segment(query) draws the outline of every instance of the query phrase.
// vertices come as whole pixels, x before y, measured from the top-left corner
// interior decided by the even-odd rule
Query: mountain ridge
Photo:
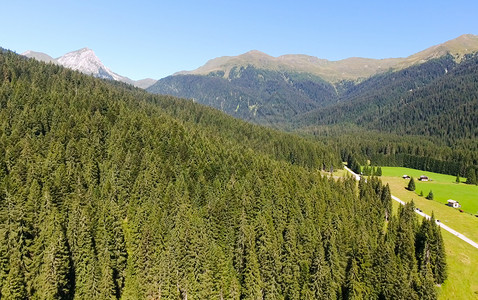
[[[478,51],[478,36],[468,34],[429,48],[405,58],[392,58],[381,60],[354,57],[334,62],[305,55],[287,55],[273,57],[256,49],[234,57],[220,57],[209,61],[203,66],[193,71],[180,73],[161,79],[146,90],[150,92],[192,99],[200,103],[214,107],[236,117],[252,122],[274,126],[288,126],[309,111],[328,109],[352,100],[354,91],[367,90],[365,94],[358,93],[359,96],[372,95],[371,91],[375,89],[383,90],[382,84],[395,88],[398,94],[428,84],[431,79],[445,74],[452,69],[432,63],[429,68],[424,64],[446,57],[450,67],[460,63],[467,55]],[[398,82],[396,76],[403,86],[397,86]],[[404,85],[409,88],[402,91]],[[382,97],[378,93],[375,97]],[[412,68],[421,66],[425,68]]]
[[[466,54],[478,51],[478,36],[471,34],[465,34],[456,38],[428,48],[404,58],[390,58],[378,59],[358,57],[351,57],[340,60],[333,61],[303,54],[287,54],[276,57],[271,56],[263,52],[256,50],[252,50],[236,56],[224,56],[212,59],[208,61],[202,66],[194,70],[177,72],[172,75],[208,75],[209,73],[221,71],[224,72],[224,78],[228,77],[230,70],[234,67],[245,67],[252,64],[255,68],[279,71],[289,71],[310,73],[321,77],[328,82],[335,83],[345,80],[358,80],[362,78],[367,78],[373,75],[390,70],[395,70],[402,69],[417,64],[422,63],[430,59],[437,58],[449,53],[457,59],[461,59],[465,53]]]
[[[96,55],[93,50],[87,47],[77,50],[69,52],[57,58],[54,58],[45,53],[28,50],[22,53],[21,55],[48,63],[58,64],[68,68],[82,72],[82,73],[105,79],[118,81],[130,84],[144,89],[157,82],[153,79],[148,78],[135,81],[127,77],[117,74],[103,64],[99,58]]]

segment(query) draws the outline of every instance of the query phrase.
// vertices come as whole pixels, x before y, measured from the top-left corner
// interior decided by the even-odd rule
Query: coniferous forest
[[[441,233],[433,220],[417,220],[412,203],[400,208],[398,214],[392,214],[390,190],[375,177],[356,183],[352,178],[336,180],[321,175],[316,169],[340,167],[341,154],[332,147],[246,123],[186,100],[150,94],[127,85],[93,78],[55,65],[29,60],[7,51],[0,54],[0,299],[436,299],[435,286],[446,279],[446,264]]]
[[[227,75],[222,71],[211,72],[207,75],[177,75],[166,77],[147,89],[151,92],[167,94],[194,99],[200,103],[212,106],[233,116],[257,123],[312,136],[322,143],[328,143],[342,152],[342,160],[346,161],[348,154],[353,153],[355,159],[363,165],[368,159],[377,165],[410,167],[433,172],[464,176],[471,172],[478,173],[478,146],[477,142],[478,114],[477,83],[478,53],[471,53],[458,57],[448,54],[400,69],[392,69],[361,80],[330,83],[310,74],[258,69],[251,65],[244,67],[233,67]]]

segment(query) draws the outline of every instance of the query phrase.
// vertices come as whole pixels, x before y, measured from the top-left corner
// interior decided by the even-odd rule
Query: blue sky
[[[305,54],[333,60],[354,56],[376,58],[403,57],[467,33],[478,34],[478,1],[440,1],[417,0],[387,1],[257,1],[242,0],[218,1],[153,1],[137,0],[133,1],[51,0],[38,1],[25,0],[21,1],[4,1],[0,3],[2,23],[0,27],[0,46],[21,53],[27,50],[44,52],[54,57],[85,47],[92,48],[104,64],[117,73],[137,80],[146,77],[158,79],[178,71],[195,69],[210,59],[226,55],[236,55],[255,49],[273,56],[288,54]]]

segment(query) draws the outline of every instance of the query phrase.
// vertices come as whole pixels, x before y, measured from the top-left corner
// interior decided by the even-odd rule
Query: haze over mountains
[[[21,54],[27,57],[32,58],[49,63],[55,63],[71,69],[80,71],[80,72],[100,78],[124,82],[142,88],[146,88],[155,83],[156,81],[148,78],[136,81],[124,76],[122,76],[112,71],[104,65],[91,49],[85,47],[79,50],[70,52],[60,57],[55,59],[45,53],[32,51],[30,50]]]

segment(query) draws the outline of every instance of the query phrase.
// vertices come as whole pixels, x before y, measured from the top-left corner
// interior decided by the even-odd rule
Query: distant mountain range
[[[318,76],[327,81],[333,83],[339,82],[343,80],[357,80],[370,77],[370,76],[393,69],[402,69],[418,63],[422,63],[434,58],[437,58],[449,53],[457,58],[461,58],[465,54],[478,51],[478,36],[470,34],[465,34],[453,40],[448,41],[442,44],[434,46],[405,58],[372,59],[368,58],[353,57],[336,61],[331,61],[307,55],[294,55],[292,54],[275,57],[270,56],[260,51],[254,50],[238,56],[226,56],[213,59],[209,61],[204,65],[193,71],[184,71],[178,72],[172,75],[208,75],[212,73],[224,72],[224,78],[227,78],[232,68],[252,66],[258,69],[262,69],[275,71],[309,73]]]
[[[157,81],[153,79],[144,79],[136,81],[132,80],[131,79],[117,74],[105,66],[95,54],[94,51],[88,48],[83,48],[79,50],[70,52],[58,58],[53,58],[47,54],[30,50],[21,54],[27,57],[32,58],[49,63],[55,63],[71,69],[80,71],[80,72],[100,78],[124,82],[142,88],[147,88]]]
[[[301,119],[302,114],[339,105],[349,101],[358,91],[369,88],[384,88],[380,80],[391,80],[392,77],[383,75],[398,73],[397,78],[408,77],[406,70],[449,55],[451,65],[459,64],[467,55],[478,51],[478,36],[467,34],[457,38],[429,48],[405,58],[373,59],[355,57],[337,61],[331,61],[305,55],[287,55],[273,57],[259,51],[251,51],[238,56],[228,56],[212,59],[196,70],[179,72],[160,80],[146,90],[155,93],[166,94],[190,99],[216,108],[236,117],[262,124],[281,124]],[[427,74],[430,70],[436,71],[432,66],[412,70],[418,78],[407,78],[407,82],[414,83],[415,79],[424,81],[416,85],[423,86],[436,75],[445,75],[446,69],[442,68],[439,74]],[[372,94],[368,91],[362,91],[363,95]],[[306,119],[311,120],[310,113]]]

